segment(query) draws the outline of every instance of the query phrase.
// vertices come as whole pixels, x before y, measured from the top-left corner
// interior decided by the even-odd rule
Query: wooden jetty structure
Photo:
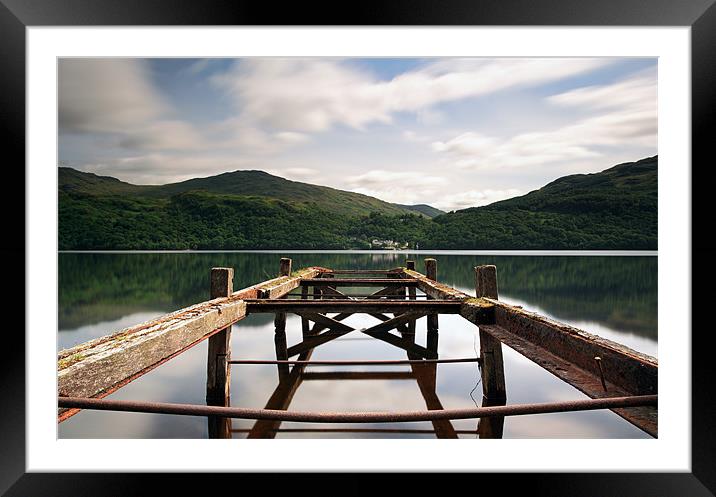
[[[494,265],[475,266],[475,296],[469,295],[437,281],[437,260],[425,258],[425,274],[416,271],[414,261],[406,261],[406,267],[378,270],[347,270],[313,267],[292,271],[292,259],[281,258],[278,277],[234,292],[232,268],[213,268],[210,272],[210,300],[59,352],[58,357],[58,423],[82,409],[90,409],[206,416],[210,438],[229,438],[238,431],[252,438],[273,438],[279,432],[386,433],[433,433],[440,438],[454,438],[467,431],[454,429],[452,419],[480,419],[476,433],[482,438],[502,438],[505,416],[601,409],[609,409],[653,437],[658,435],[657,387],[658,361],[622,345],[498,300],[497,269]],[[329,412],[288,411],[291,401],[304,380],[398,379],[416,381],[427,408],[423,411]],[[206,405],[197,405],[109,400],[104,397],[204,340],[208,340]],[[508,405],[502,351],[505,344],[589,397],[565,402]],[[479,365],[483,395],[482,406],[468,409],[444,409],[436,393],[437,365],[472,361]],[[231,366],[238,364],[275,364],[280,382],[262,410],[230,406]],[[254,312],[274,314],[276,360],[232,359],[231,326]],[[354,332],[388,343],[407,354],[403,360],[311,361],[315,348]],[[480,352],[478,357],[446,358],[438,357],[439,315],[455,313],[479,327]],[[384,423],[430,421],[434,430],[335,428],[280,429],[282,421],[313,423]],[[410,371],[310,371],[311,366],[383,365],[409,365]],[[286,317],[289,312],[301,317],[302,341],[289,345],[286,338]],[[356,330],[342,321],[358,313],[376,318],[376,325]],[[428,323],[425,344],[416,343],[416,322],[424,317]],[[230,420],[238,418],[256,421],[251,429],[234,430]]]

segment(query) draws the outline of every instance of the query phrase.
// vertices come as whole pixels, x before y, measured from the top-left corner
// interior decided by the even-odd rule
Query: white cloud
[[[145,63],[138,59],[100,59],[64,58],[59,60],[58,77],[58,105],[59,127],[61,132],[126,132],[160,117],[167,109],[165,102],[149,81],[148,71]]]
[[[442,115],[429,107],[439,103],[487,94],[508,88],[534,85],[557,80],[597,68],[608,63],[608,59],[448,59],[397,76],[389,81],[381,81],[371,74],[339,61],[321,58],[257,58],[243,60],[227,73],[214,77],[214,82],[235,96],[237,107],[245,118],[267,124],[275,128],[313,132],[326,130],[340,124],[359,129],[370,123],[389,123],[396,112],[415,112],[424,122],[435,123],[442,119]]]
[[[415,171],[405,171],[399,172],[383,170],[372,170],[365,173],[349,177],[345,181],[349,190],[378,198],[390,202],[407,204],[426,203],[426,198],[436,196],[440,190],[445,188],[450,182],[445,178],[438,176],[431,176]]]
[[[61,133],[102,134],[110,136],[119,148],[140,152],[183,151],[226,149],[238,149],[242,155],[277,153],[289,146],[306,142],[308,137],[300,133],[286,131],[274,133],[269,133],[238,118],[232,117],[199,129],[189,122],[176,118],[176,112],[153,84],[147,63],[140,59],[61,59],[59,66],[59,120]],[[202,72],[209,64],[209,59],[203,59],[186,68],[188,72]]]
[[[458,193],[454,193],[441,197],[431,205],[445,211],[458,210],[473,207],[487,205],[492,203],[521,195],[521,190],[512,188],[514,189],[495,190],[491,189],[481,190],[471,190]]]
[[[294,132],[280,132],[275,134],[275,138],[287,144],[295,144],[304,143],[308,141],[309,137],[305,134]]]
[[[131,133],[127,133],[120,139],[119,143],[120,147],[132,149],[149,150],[183,150],[200,148],[204,145],[203,139],[194,127],[182,121],[173,120],[171,121],[159,121],[148,124],[136,132]]]
[[[505,138],[492,137],[469,131],[447,141],[437,141],[432,144],[433,150],[446,156],[460,169],[474,169],[510,167],[531,167],[602,156],[599,146],[638,146],[656,149],[657,139],[657,102],[656,79],[653,74],[638,75],[613,84],[587,87],[548,97],[548,101],[556,105],[577,107],[590,114],[573,123],[551,130],[524,133]]]
[[[309,183],[318,179],[321,173],[319,170],[311,168],[297,167],[290,167],[283,169],[269,169],[265,171],[270,174],[292,180],[305,182],[309,182]]]

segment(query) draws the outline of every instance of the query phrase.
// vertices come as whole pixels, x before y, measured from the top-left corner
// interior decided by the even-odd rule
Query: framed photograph
[[[7,185],[25,183],[25,251],[6,251],[14,262],[24,257],[26,339],[10,338],[3,366],[2,491],[10,495],[63,495],[72,490],[101,495],[114,485],[136,494],[147,480],[131,473],[151,471],[162,484],[184,482],[164,473],[193,472],[198,482],[223,472],[223,483],[258,472],[343,473],[361,489],[376,472],[414,473],[407,488],[422,486],[419,472],[458,473],[468,486],[481,478],[550,495],[714,495],[709,346],[695,325],[715,292],[692,283],[711,280],[713,247],[697,229],[709,225],[703,166],[713,105],[716,6],[693,0],[676,10],[666,2],[511,6],[462,3],[357,7],[350,19],[336,17],[317,22],[310,11],[269,13],[248,4],[154,2],[149,8],[129,8],[116,4],[3,0],[0,10],[4,74],[2,103],[10,149],[18,153]]]

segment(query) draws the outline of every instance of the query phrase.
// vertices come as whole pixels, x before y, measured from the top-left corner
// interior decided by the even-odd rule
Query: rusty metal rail
[[[362,366],[387,365],[435,364],[450,363],[468,363],[481,362],[481,359],[477,357],[469,358],[439,359],[403,360],[320,360],[316,361],[292,360],[230,360],[227,364],[248,365],[277,365],[284,364],[288,365],[321,366],[350,366],[357,365]]]
[[[651,406],[657,406],[657,395],[636,396],[575,400],[563,402],[522,404],[461,409],[390,412],[371,411],[365,412],[315,412],[260,409],[184,404],[130,401],[84,398],[60,397],[57,404],[62,408],[72,408],[149,413],[200,416],[213,416],[226,418],[318,423],[376,423],[409,422],[483,418],[487,417],[541,414],[590,410]]]

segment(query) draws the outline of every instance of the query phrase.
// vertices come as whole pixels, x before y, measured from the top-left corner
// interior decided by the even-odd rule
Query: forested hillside
[[[657,156],[630,163],[620,164],[599,173],[562,177],[529,194],[489,205],[442,214],[430,206],[402,206],[355,193],[290,181],[257,171],[241,171],[162,186],[140,186],[67,168],[59,169],[59,246],[61,250],[158,249],[359,249],[375,247],[373,240],[390,240],[413,248],[417,243],[421,249],[623,249],[657,249]]]

